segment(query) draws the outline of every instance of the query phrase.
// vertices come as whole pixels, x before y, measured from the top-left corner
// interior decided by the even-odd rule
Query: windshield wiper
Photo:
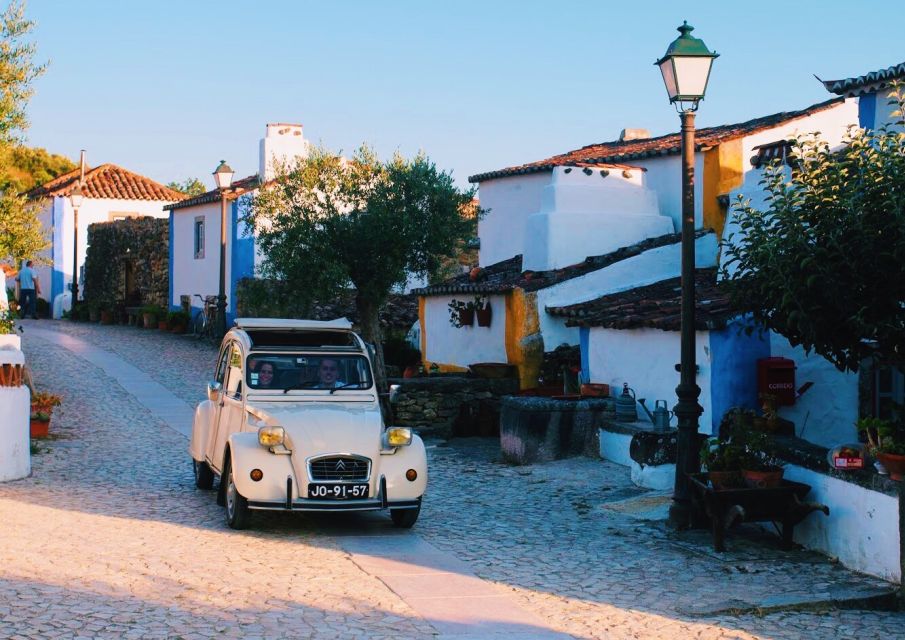
[[[342,389],[353,388],[351,387],[361,388],[362,383],[349,383],[336,387],[330,388],[330,394],[332,395],[337,391]]]

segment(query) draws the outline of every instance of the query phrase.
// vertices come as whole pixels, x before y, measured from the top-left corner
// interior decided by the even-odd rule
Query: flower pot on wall
[[[492,309],[490,303],[488,302],[485,307],[476,309],[475,311],[478,326],[483,327],[487,327],[491,326],[492,314]]]
[[[473,309],[463,309],[459,311],[459,327],[468,327],[472,326],[474,322],[475,312]]]
[[[905,455],[901,455],[888,453],[876,453],[877,458],[889,473],[892,480],[901,481],[905,475]]]

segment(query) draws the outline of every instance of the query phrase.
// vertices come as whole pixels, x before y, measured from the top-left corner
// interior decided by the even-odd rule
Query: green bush
[[[178,326],[188,326],[190,318],[186,312],[180,310],[178,311],[170,311],[167,315],[167,321],[171,327]]]

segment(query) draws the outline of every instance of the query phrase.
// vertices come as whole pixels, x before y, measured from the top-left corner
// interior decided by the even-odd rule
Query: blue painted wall
[[[171,310],[180,310],[179,305],[174,303],[174,239],[174,211],[170,209],[168,221],[168,275],[169,279],[168,284],[168,305]]]
[[[866,129],[872,129],[875,127],[876,113],[877,93],[863,95],[859,99],[858,109],[859,111],[859,126]]]
[[[759,407],[757,388],[757,372],[756,363],[758,359],[770,356],[769,334],[761,334],[755,329],[749,336],[744,332],[747,320],[736,320],[723,330],[710,332],[711,364],[711,401],[713,420],[713,433],[717,432],[721,418],[727,410],[733,407],[739,407],[755,409]]]
[[[236,315],[236,296],[237,284],[240,279],[254,276],[254,236],[244,236],[245,224],[239,220],[239,201],[233,201],[231,208],[231,244],[230,249],[231,271],[230,278],[231,284],[228,299],[227,322],[230,327]]]
[[[583,380],[589,382],[591,381],[591,377],[589,353],[589,345],[590,327],[580,327],[579,334],[579,340],[581,363],[581,368]]]
[[[52,264],[51,293],[50,303],[52,304],[58,294],[64,293],[64,275],[62,269],[62,259],[63,237],[64,228],[63,221],[63,209],[64,201],[62,197],[55,197],[53,201],[51,214],[52,236],[51,256]]]

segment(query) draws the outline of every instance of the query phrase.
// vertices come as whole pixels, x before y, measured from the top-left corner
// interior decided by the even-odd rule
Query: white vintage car
[[[208,384],[208,398],[196,407],[190,445],[197,488],[212,489],[216,475],[220,477],[218,503],[225,506],[228,525],[236,530],[248,527],[252,510],[357,511],[388,509],[395,526],[411,527],[418,517],[428,478],[424,442],[408,428],[384,426],[368,348],[346,320],[322,321],[240,318],[222,341],[214,380]]]

